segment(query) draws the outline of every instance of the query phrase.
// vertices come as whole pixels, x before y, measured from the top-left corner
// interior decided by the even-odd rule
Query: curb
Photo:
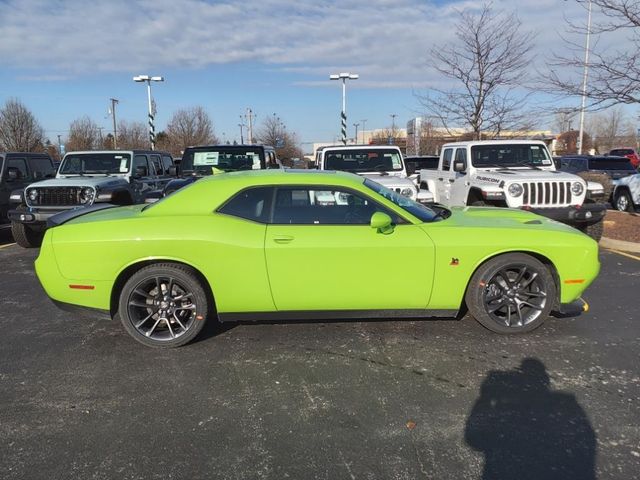
[[[640,253],[640,243],[631,242],[602,237],[599,243],[601,247],[619,250],[636,253]]]

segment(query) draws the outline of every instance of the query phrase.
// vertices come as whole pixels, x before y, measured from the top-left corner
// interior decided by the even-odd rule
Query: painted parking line
[[[635,255],[625,252],[613,249],[607,249],[608,251],[619,254],[620,255],[640,261],[640,256]]]
[[[3,249],[17,244],[15,243],[9,243],[11,244],[2,245],[1,244],[0,249]]]

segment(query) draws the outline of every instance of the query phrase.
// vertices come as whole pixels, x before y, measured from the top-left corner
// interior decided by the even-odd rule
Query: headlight
[[[92,203],[94,199],[94,190],[90,188],[86,187],[88,188],[83,188],[80,195],[80,201],[83,205],[84,204],[88,205]]]
[[[36,202],[38,198],[38,193],[37,189],[30,189],[28,193],[29,200],[32,202]]]
[[[406,197],[412,197],[415,192],[413,188],[407,187],[401,189],[400,194]]]
[[[584,190],[582,183],[578,182],[573,182],[571,186],[571,191],[574,195],[578,196],[582,194]]]
[[[514,197],[518,197],[522,195],[523,193],[523,188],[521,184],[517,183],[512,183],[508,188],[508,194]]]

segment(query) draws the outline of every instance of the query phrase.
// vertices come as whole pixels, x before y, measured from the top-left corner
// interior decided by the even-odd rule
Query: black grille
[[[27,193],[28,202],[32,205],[37,206],[70,206],[83,205],[80,201],[81,187],[44,187],[40,188],[37,188],[37,201],[31,201]]]

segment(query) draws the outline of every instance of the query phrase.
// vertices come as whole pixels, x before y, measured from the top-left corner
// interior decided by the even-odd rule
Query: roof
[[[442,148],[453,146],[469,146],[486,145],[525,144],[537,144],[546,145],[544,141],[540,140],[514,140],[504,139],[502,140],[486,140],[478,141],[480,140],[471,141],[451,142],[443,145]]]
[[[240,148],[265,148],[274,149],[274,147],[268,145],[262,144],[216,144],[214,145],[205,145],[189,146],[185,148],[185,150],[190,149],[219,149]]]
[[[363,177],[348,172],[328,170],[302,169],[267,169],[263,170],[248,170],[224,173],[211,175],[203,178],[197,183],[222,182],[230,182],[248,185],[287,184],[324,184],[326,183],[344,185],[363,182]]]
[[[134,149],[120,149],[116,150],[92,150],[74,151],[70,151],[65,154],[65,156],[73,154],[121,154],[125,153],[144,154],[163,154],[170,155],[170,153],[166,151],[156,150]]]
[[[374,144],[346,145],[339,144],[335,145],[332,145],[320,147],[316,151],[323,151],[329,149],[352,150],[356,150],[369,149],[373,150],[384,149],[399,149],[398,145],[392,145]]]

